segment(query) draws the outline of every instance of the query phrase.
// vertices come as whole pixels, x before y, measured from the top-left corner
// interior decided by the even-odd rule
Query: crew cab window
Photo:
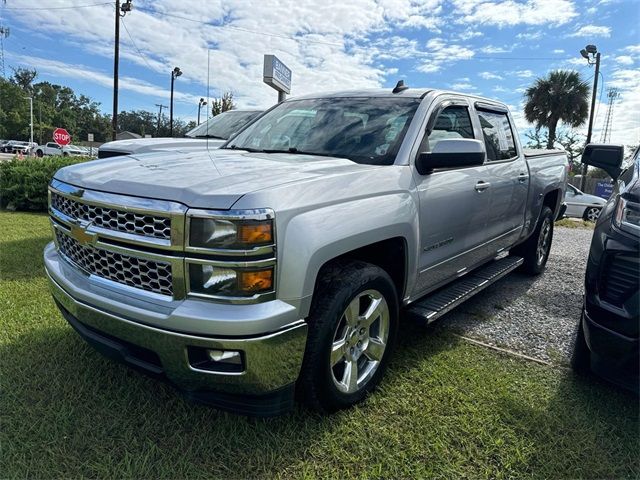
[[[408,127],[420,102],[420,98],[354,97],[327,98],[292,100],[284,102],[268,112],[240,133],[224,148],[239,149],[269,153],[291,153],[346,158],[358,163],[378,165],[392,165]]]
[[[429,150],[433,150],[434,146],[441,140],[446,139],[461,139],[465,138],[472,139],[474,138],[472,125],[469,113],[468,108],[464,106],[449,106],[441,111],[436,119],[432,130],[428,136],[428,146]]]
[[[512,158],[517,155],[513,133],[507,113],[493,112],[483,110],[479,110],[478,114],[483,134],[487,155],[488,161],[507,160]]]

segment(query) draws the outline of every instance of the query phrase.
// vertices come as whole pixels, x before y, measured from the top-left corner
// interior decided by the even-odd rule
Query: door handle
[[[489,188],[491,184],[488,182],[483,181],[479,181],[475,186],[475,190],[480,193],[484,191]]]
[[[520,173],[518,177],[517,177],[519,182],[522,183],[526,182],[526,181],[529,177],[530,176],[524,173]]]

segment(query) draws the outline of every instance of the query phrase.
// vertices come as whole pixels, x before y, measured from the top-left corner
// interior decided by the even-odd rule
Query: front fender
[[[418,237],[417,208],[414,200],[408,192],[357,199],[300,213],[290,218],[284,229],[284,238],[279,237],[278,242],[278,297],[284,300],[300,301],[301,317],[307,317],[318,273],[321,267],[329,261],[356,249],[391,238],[401,237],[405,240],[407,249],[406,281],[407,289],[415,283],[417,241]]]

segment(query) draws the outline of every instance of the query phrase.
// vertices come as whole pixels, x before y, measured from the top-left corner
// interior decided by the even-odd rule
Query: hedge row
[[[91,160],[86,157],[72,157],[50,156],[41,158],[31,157],[20,159],[16,158],[6,161],[0,161],[0,208],[12,210],[37,211],[46,211],[48,199],[47,187],[56,171],[66,166]]]

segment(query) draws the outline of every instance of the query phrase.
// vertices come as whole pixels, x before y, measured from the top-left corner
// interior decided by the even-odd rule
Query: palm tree
[[[548,135],[547,148],[552,149],[556,140],[556,131],[559,120],[572,127],[578,127],[584,124],[588,117],[588,99],[590,91],[589,85],[583,80],[578,72],[569,70],[557,70],[549,73],[547,77],[537,78],[534,84],[525,91],[526,104],[524,111],[526,121],[535,124],[537,129],[545,127],[548,129]]]

